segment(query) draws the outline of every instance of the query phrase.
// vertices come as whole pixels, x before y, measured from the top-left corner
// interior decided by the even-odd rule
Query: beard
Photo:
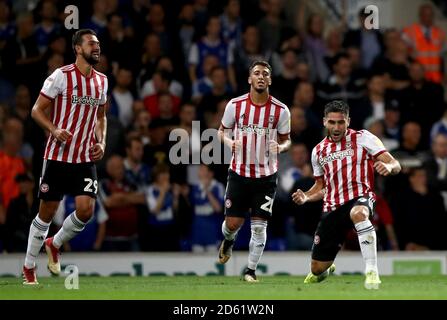
[[[88,64],[93,65],[97,65],[95,64],[99,63],[100,57],[99,55],[98,58],[94,57],[92,53],[88,54],[84,52],[82,52],[82,55],[84,59],[85,59]]]

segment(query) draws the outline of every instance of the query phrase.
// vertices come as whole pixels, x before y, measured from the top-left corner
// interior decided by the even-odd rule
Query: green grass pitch
[[[427,276],[381,276],[382,284],[380,290],[367,290],[363,288],[363,276],[357,275],[336,275],[319,284],[303,284],[304,277],[296,276],[259,276],[260,283],[248,283],[241,281],[239,277],[205,276],[161,276],[139,277],[79,277],[79,290],[66,290],[64,284],[65,278],[39,278],[39,285],[34,287],[26,287],[21,284],[21,278],[0,278],[0,300],[7,299],[78,299],[82,300],[95,299],[127,299],[136,300],[140,299],[161,300],[237,300],[241,299],[252,300],[348,299],[419,299],[447,299],[447,279],[445,275]]]

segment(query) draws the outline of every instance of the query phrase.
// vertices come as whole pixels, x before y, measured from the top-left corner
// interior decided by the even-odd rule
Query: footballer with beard
[[[232,149],[232,157],[228,175],[225,199],[225,219],[222,225],[222,231],[224,238],[219,248],[218,258],[220,263],[224,264],[230,259],[237,234],[249,213],[251,221],[251,236],[249,246],[248,267],[244,270],[243,280],[249,282],[258,282],[255,272],[265,247],[267,235],[267,223],[272,214],[273,202],[277,186],[278,154],[287,151],[290,147],[290,112],[286,105],[276,99],[269,94],[269,87],[272,82],[272,68],[266,61],[258,60],[250,64],[248,81],[250,88],[249,93],[230,100],[226,106],[219,130],[219,139]]]
[[[93,68],[100,60],[100,44],[94,31],[89,29],[80,29],[73,35],[72,45],[76,58],[75,63],[58,68],[46,79],[32,110],[32,117],[49,135],[43,157],[44,161],[39,184],[38,196],[40,200],[39,212],[31,223],[25,260],[23,268],[23,285],[37,285],[35,261],[43,244],[48,256],[48,270],[54,275],[58,275],[61,271],[59,248],[82,231],[92,216],[98,189],[97,173],[95,163],[103,157],[106,145],[107,122],[105,108],[107,98],[108,80],[106,76]],[[53,237],[46,239],[49,227],[62,199],[65,194],[74,195],[76,208],[65,220],[62,227]]]

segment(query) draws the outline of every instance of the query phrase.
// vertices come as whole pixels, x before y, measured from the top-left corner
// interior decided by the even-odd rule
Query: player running
[[[70,240],[83,230],[93,213],[98,187],[96,168],[94,162],[101,159],[104,155],[107,126],[105,107],[107,96],[108,81],[105,75],[96,71],[93,67],[100,59],[100,46],[95,32],[89,29],[81,29],[73,35],[72,44],[76,57],[75,63],[58,68],[45,81],[39,96],[32,110],[32,117],[42,128],[50,132],[45,151],[38,196],[41,200],[38,214],[31,223],[26,256],[23,271],[24,285],[37,285],[35,261],[45,240],[45,249],[48,255],[48,270],[55,275],[60,273],[59,249],[63,243]],[[64,194],[75,195],[76,210],[65,219],[62,227],[53,238],[46,239],[49,227]],[[52,117],[48,118],[47,113],[50,109]]]
[[[245,221],[245,215],[251,208],[251,236],[249,246],[248,268],[244,272],[244,280],[250,282],[258,282],[255,271],[266,245],[267,231],[267,220],[272,216],[272,207],[277,185],[277,154],[286,151],[290,148],[290,113],[286,105],[269,95],[269,87],[271,83],[272,67],[265,61],[254,61],[249,69],[249,76],[250,92],[239,97],[233,99],[227,104],[219,131],[219,137],[228,146],[232,148],[233,154],[229,171],[225,199],[225,219],[222,225],[222,231],[224,238],[219,249],[219,263],[226,263],[230,258],[237,233]],[[229,136],[234,132],[234,140]]]

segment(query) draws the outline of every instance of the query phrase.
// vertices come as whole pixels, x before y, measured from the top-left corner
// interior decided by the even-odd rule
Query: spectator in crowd
[[[300,142],[305,144],[308,149],[309,150],[317,143],[321,140],[322,136],[322,130],[316,127],[310,126],[306,118],[306,112],[303,108],[297,107],[293,107],[290,109],[291,119],[291,134],[290,132],[292,142],[296,143]]]
[[[50,0],[45,0],[40,3],[41,5],[39,14],[41,19],[40,23],[37,24],[35,30],[36,38],[39,51],[42,55],[46,51],[50,40],[51,36],[59,32],[61,27],[57,21],[57,10],[56,6],[54,2]]]
[[[399,141],[400,141],[401,134],[400,117],[401,112],[400,111],[400,105],[397,99],[392,99],[385,105],[385,109],[384,120],[383,122],[385,127],[385,137]]]
[[[292,103],[292,107],[296,107],[300,108],[304,110],[307,122],[313,127],[323,128],[319,117],[323,115],[319,111],[317,105],[315,97],[315,92],[314,87],[312,83],[307,81],[300,81],[295,88]]]
[[[240,16],[240,5],[239,0],[227,0],[224,9],[224,11],[220,17],[221,23],[221,30],[222,38],[228,43],[232,42],[235,44],[240,43],[242,34],[242,20]]]
[[[412,62],[409,67],[410,83],[408,87],[401,91],[401,98],[402,103],[405,107],[402,111],[401,121],[404,123],[408,121],[417,121],[421,126],[422,133],[421,141],[424,148],[428,149],[429,145],[429,138],[431,126],[443,115],[444,107],[444,88],[439,84],[425,79],[424,74],[424,69],[423,65],[417,62]],[[430,100],[430,104],[426,102]]]
[[[310,14],[306,21],[305,14],[306,16],[306,8],[308,5],[308,0],[300,1],[297,19],[299,32],[300,32],[304,41],[304,47],[307,52],[310,59],[308,62],[311,67],[312,65],[311,74],[311,80],[317,82],[325,82],[329,76],[330,70],[325,60],[325,56],[327,55],[327,48],[323,37],[324,29],[324,20],[322,16],[314,13]]]
[[[424,169],[420,167],[415,167],[410,170],[409,175],[409,183],[406,188],[400,189],[398,194],[392,199],[392,205],[395,222],[395,227],[398,240],[401,249],[409,251],[422,250],[446,250],[446,242],[444,238],[442,229],[445,224],[445,209],[442,197],[438,192],[429,190],[427,180],[427,175]]]
[[[213,83],[211,79],[211,73],[215,68],[219,66],[219,61],[216,55],[208,55],[204,58],[203,69],[203,76],[196,81],[192,85],[192,99],[196,104],[200,104],[201,100],[204,95],[208,94],[212,91],[213,87]]]
[[[346,53],[340,53],[333,58],[334,63],[332,67],[332,72],[327,81],[317,88],[317,94],[323,103],[336,99],[347,101],[350,105],[357,103],[360,98],[364,96],[364,86],[353,79],[351,74],[352,70],[351,61]]]
[[[151,81],[152,81],[154,90],[150,95],[144,97],[143,101],[152,118],[154,119],[160,117],[160,99],[161,95],[168,95],[172,101],[172,111],[176,116],[179,112],[179,107],[181,102],[180,97],[173,94],[169,91],[170,86],[173,80],[173,74],[165,70],[158,70],[154,72]]]
[[[394,30],[390,30],[385,34],[386,42],[386,49],[385,54],[376,58],[371,69],[374,74],[385,74],[387,86],[388,89],[398,91],[403,89],[409,85],[409,79],[408,68],[410,60],[405,42],[399,38],[399,33]]]
[[[152,3],[147,14],[146,19],[146,24],[144,29],[144,33],[148,34],[149,33],[155,33],[159,37],[160,41],[161,50],[166,53],[167,52],[172,52],[172,48],[171,37],[169,33],[165,24],[165,11],[162,5],[158,3]]]
[[[424,149],[422,149],[420,144],[421,140],[421,129],[420,125],[416,122],[407,122],[402,129],[402,134],[400,146],[392,152],[393,156],[401,163],[402,169],[403,172],[407,172],[410,168],[416,167],[420,167],[425,160],[426,160],[427,154]]]
[[[116,82],[115,86],[112,91],[111,96],[109,108],[109,114],[117,118],[120,122],[123,128],[127,128],[130,124],[133,118],[133,114],[132,105],[134,101],[134,97],[130,89],[132,82],[133,77],[132,75],[132,71],[124,67],[120,67],[117,73],[116,78]]]
[[[272,89],[272,95],[273,95],[288,105],[291,105],[293,100],[294,91],[299,81],[297,70],[297,66],[298,58],[294,50],[290,49],[285,49],[281,54],[281,73],[273,78],[272,81],[276,85]]]
[[[34,193],[34,179],[30,173],[26,171],[26,173],[19,174],[14,178],[19,187],[19,192],[18,196],[11,200],[11,201],[6,214],[6,220],[4,226],[4,240],[6,252],[26,252],[29,229],[29,225],[34,218],[34,214],[38,209],[38,203],[35,198]],[[1,232],[0,230],[0,243],[1,241]],[[2,227],[0,222],[0,228]]]
[[[144,146],[140,136],[137,134],[132,133],[127,136],[126,143],[126,158],[124,159],[125,175],[126,179],[133,187],[133,189],[142,192],[146,189],[150,182],[150,167],[146,164],[142,162],[144,149]]]
[[[426,171],[428,184],[429,189],[436,192],[440,192],[444,200],[445,207],[447,208],[447,134],[439,133],[434,136],[431,146],[431,153],[424,163],[423,166]]]
[[[17,126],[23,130],[22,124],[17,118],[10,118],[6,120],[3,129],[3,139],[0,151],[0,200],[0,213],[3,212],[2,216],[0,216],[0,223],[4,225],[5,219],[4,215],[11,201],[19,195],[20,191],[19,185],[15,179],[18,174],[23,174],[26,172],[25,159],[19,155],[19,153],[23,144],[23,135],[17,134]]]
[[[443,60],[443,55],[446,49],[446,40],[445,31],[435,25],[435,18],[433,8],[431,4],[421,4],[419,8],[419,23],[415,23],[403,29],[403,38],[406,42],[413,58],[422,65],[424,66],[425,74],[425,78],[436,83],[441,83],[444,79],[444,74],[442,70]]]
[[[107,9],[108,4],[107,0],[93,0],[93,13],[88,20],[83,23],[82,28],[91,29],[99,36],[97,37],[102,39],[107,29],[107,19],[108,7]]]
[[[123,16],[117,12],[114,12],[107,16],[107,23],[101,43],[101,49],[108,54],[109,63],[112,65],[115,70],[118,69],[120,64],[126,62],[129,66],[125,69],[129,69],[133,72],[135,72],[138,65],[136,60],[132,59],[132,54],[137,51],[134,44],[135,43],[134,39],[128,36],[125,29]]]
[[[364,125],[363,123],[363,128],[367,130],[376,136],[382,141],[384,145],[387,150],[393,151],[399,147],[399,141],[395,139],[389,138],[385,136],[385,127],[383,119],[377,119],[372,116],[365,120]]]
[[[165,165],[157,165],[153,170],[153,183],[146,189],[146,200],[150,213],[148,219],[148,242],[147,247],[149,251],[176,251],[180,249],[180,235],[175,215],[182,213],[178,212],[179,204],[179,199],[180,193],[178,185],[171,185],[170,178],[169,167]]]
[[[376,119],[381,120],[385,118],[385,111],[386,99],[385,95],[386,91],[385,75],[376,74],[371,76],[368,80],[367,85],[367,90],[366,95],[357,101],[357,103],[353,104],[350,110],[350,114],[351,120],[350,127],[356,130],[361,130],[365,121],[368,117],[372,117]]]
[[[99,196],[105,208],[109,218],[106,223],[106,231],[103,246],[103,250],[108,251],[135,251],[139,250],[138,235],[138,205],[145,203],[145,197],[143,193],[136,192],[132,185],[126,180],[125,171],[124,160],[121,156],[113,155],[108,159],[106,168],[109,178],[103,179],[100,183]]]
[[[185,3],[182,7],[179,14],[178,19],[178,35],[182,45],[183,56],[186,57],[188,56],[190,49],[192,45],[195,32],[194,19],[194,6],[190,3]]]
[[[32,92],[38,92],[40,84],[40,78],[36,76],[32,77],[23,77],[24,74],[33,75],[38,75],[41,70],[41,55],[38,49],[36,36],[34,30],[34,19],[31,12],[23,12],[18,15],[16,20],[17,26],[17,30],[16,37],[10,38],[3,49],[5,53],[4,64],[2,67],[8,76],[15,85],[22,83],[28,86]]]
[[[156,70],[165,70],[168,74],[173,75],[173,77],[169,84],[169,86],[167,89],[172,95],[182,100],[183,94],[183,85],[179,81],[174,78],[174,72],[175,72],[172,60],[167,56],[160,57],[156,66]],[[144,99],[145,97],[150,96],[159,91],[158,84],[154,83],[154,79],[150,79],[150,80],[145,81],[141,90],[140,97]]]
[[[134,112],[134,118],[133,122],[129,128],[130,133],[131,132],[135,132],[139,135],[144,146],[148,145],[150,142],[150,133],[149,128],[151,121],[151,117],[149,112],[145,109],[143,104],[143,109],[136,110],[136,108],[135,107],[133,108]],[[135,106],[135,102],[134,105]]]
[[[147,164],[152,168],[158,164],[169,164],[169,150],[166,145],[167,135],[167,130],[162,120],[160,119],[155,119],[151,121],[149,126],[150,140],[149,144],[145,145],[144,148],[143,162]]]
[[[439,133],[447,134],[447,111],[446,104],[444,101],[443,108],[443,113],[442,117],[435,122],[431,128],[430,133],[430,141],[433,141],[434,137]]]
[[[379,30],[373,29],[368,29],[365,20],[370,14],[366,12],[364,6],[359,10],[358,15],[360,28],[353,30],[348,30],[344,36],[343,47],[347,48],[353,46],[360,49],[361,62],[361,66],[366,69],[371,68],[373,61],[374,63],[375,58],[379,56],[383,50],[383,42],[382,35]]]
[[[191,238],[193,252],[215,251],[221,239],[220,234],[221,223],[223,215],[224,187],[223,184],[214,179],[214,173],[209,166],[203,164],[199,166],[198,175],[198,183],[192,185],[190,195],[194,213],[192,228],[192,234]]]
[[[237,85],[234,67],[234,58],[232,46],[220,38],[221,26],[220,20],[218,16],[213,16],[209,18],[206,28],[206,34],[198,41],[192,45],[188,56],[189,70],[189,74],[190,78],[193,83],[203,76],[202,70],[203,70],[204,57],[209,54],[216,55],[219,59],[219,65],[225,68],[233,91],[236,91]]]
[[[197,110],[198,114],[198,119],[202,120],[206,117],[206,113],[212,113],[216,112],[218,102],[228,97],[231,92],[231,88],[228,83],[226,69],[222,67],[218,66],[211,70],[210,77],[212,84],[212,91],[204,95],[199,105]]]
[[[265,2],[267,6],[266,15],[258,22],[257,26],[259,30],[261,42],[264,47],[264,50],[275,51],[279,47],[280,43],[281,31],[285,27],[282,14],[283,10],[283,2],[280,0],[269,0]]]
[[[145,81],[151,79],[156,68],[159,59],[163,56],[164,52],[162,50],[159,36],[154,33],[149,33],[144,39],[143,48],[143,52],[140,58],[140,72],[137,77],[137,87],[140,91]]]

